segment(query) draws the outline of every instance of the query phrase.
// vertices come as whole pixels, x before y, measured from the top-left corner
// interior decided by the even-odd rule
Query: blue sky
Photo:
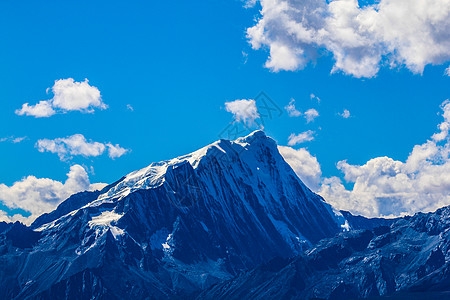
[[[283,112],[282,116],[265,121],[265,131],[281,145],[288,145],[288,136],[314,130],[313,141],[293,145],[295,149],[305,148],[319,162],[323,178],[339,177],[347,188],[351,189],[354,183],[344,181],[343,172],[336,167],[337,162],[347,159],[349,164],[361,166],[371,159],[384,156],[404,162],[415,146],[423,144],[435,133],[442,120],[440,104],[450,97],[450,77],[443,75],[449,64],[448,51],[425,60],[423,73],[417,72],[409,57],[403,57],[403,63],[382,60],[375,74],[369,69],[355,71],[346,65],[336,72],[331,73],[338,53],[331,50],[327,43],[313,47],[318,51],[305,65],[280,62],[274,67],[268,66],[269,50],[279,40],[285,41],[282,28],[265,27],[269,35],[260,49],[253,49],[246,31],[262,19],[271,17],[259,11],[267,3],[257,2],[255,6],[246,8],[242,1],[211,0],[207,1],[146,2],[142,1],[80,1],[76,3],[49,1],[44,4],[33,1],[3,1],[0,5],[0,24],[2,40],[0,50],[0,97],[1,101],[0,118],[0,180],[5,190],[28,175],[64,182],[72,165],[80,165],[87,171],[90,183],[111,183],[127,173],[158,161],[188,153],[214,141],[233,119],[224,104],[239,99],[253,99],[263,90]],[[15,114],[25,103],[34,104],[54,97],[50,89],[57,80],[69,78],[81,83],[87,78],[90,86],[98,88],[106,109],[95,108],[93,113],[67,111],[43,118]],[[107,151],[97,156],[74,155],[70,158],[60,159],[56,153],[38,151],[37,141],[69,137],[80,133],[89,141],[116,145],[128,150],[124,155],[111,160]],[[297,109],[302,112],[314,108],[320,115],[308,124],[303,116],[290,118],[285,108],[293,98]],[[2,208],[10,216],[15,213],[14,206],[25,207],[4,200]],[[298,44],[288,40],[285,47],[309,49],[306,41]],[[57,204],[60,200],[57,196],[43,211]],[[340,117],[345,108],[351,113],[349,118]],[[17,137],[26,137],[22,142],[12,142]],[[311,97],[311,93],[320,98],[320,103]],[[396,51],[402,53],[401,44]]]

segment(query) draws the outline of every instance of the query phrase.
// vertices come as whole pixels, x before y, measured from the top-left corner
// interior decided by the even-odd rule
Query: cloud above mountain
[[[395,67],[404,66],[412,72],[421,74],[427,65],[438,65],[450,61],[450,2],[446,0],[423,0],[419,1],[399,0],[380,0],[371,5],[362,5],[356,0],[336,0],[332,1],[318,0],[297,1],[293,0],[261,0],[247,2],[247,6],[258,2],[261,6],[260,14],[255,25],[247,29],[247,37],[253,49],[268,49],[269,53],[265,66],[275,72],[283,70],[291,71],[303,69],[307,64],[318,59],[322,53],[330,53],[335,61],[331,72],[340,72],[357,77],[371,78],[377,74],[381,66]]]
[[[259,118],[259,115],[255,100],[251,99],[240,99],[224,103],[226,111],[232,113],[234,118],[236,122],[242,122],[248,126],[252,126],[255,125],[255,121]]]
[[[26,177],[10,186],[4,184],[0,184],[0,201],[10,209],[21,209],[30,212],[31,216],[27,217],[17,214],[13,216],[9,216],[4,212],[0,210],[0,221],[20,221],[29,224],[41,214],[47,212],[54,210],[58,204],[73,194],[79,192],[87,190],[98,190],[107,185],[102,183],[91,184],[87,173],[83,167],[79,165],[72,165],[67,175],[67,179],[63,182],[58,181],[47,178],[38,178],[31,175]]]
[[[74,156],[95,157],[102,155],[106,151],[108,152],[108,156],[113,159],[121,156],[130,151],[116,144],[116,145],[109,143],[104,143],[88,140],[81,134],[74,134],[74,135],[62,138],[50,139],[41,139],[37,141],[36,148],[41,152],[49,152],[57,154],[61,160],[65,161],[70,159]]]
[[[314,140],[314,136],[315,132],[311,130],[309,130],[298,134],[292,133],[288,138],[288,145],[291,146],[295,146],[295,145],[307,142]]]
[[[288,150],[284,148],[281,152],[285,159],[301,178],[305,171],[305,183],[311,188],[322,196],[337,209],[344,210],[370,217],[411,215],[417,212],[428,212],[450,204],[450,142],[449,138],[450,122],[450,100],[445,100],[441,106],[443,120],[438,126],[438,131],[429,138],[425,143],[414,146],[406,161],[398,161],[386,156],[373,158],[361,165],[352,165],[345,160],[337,162],[337,168],[343,173],[346,186],[339,177],[324,178],[318,179],[321,173],[316,157],[309,154],[306,149],[294,150]]]
[[[307,149],[303,148],[296,150],[291,147],[283,146],[278,146],[278,149],[285,160],[287,161],[298,176],[311,190],[316,191],[320,188],[321,178],[322,174],[320,165],[316,157],[312,156]]]
[[[71,111],[79,111],[83,113],[93,113],[95,109],[106,109],[107,105],[102,100],[100,92],[97,87],[90,85],[87,79],[81,82],[77,82],[71,78],[56,80],[51,90],[54,95],[52,99],[40,101],[36,104],[32,105],[28,103],[23,104],[21,109],[18,109],[14,112],[18,115],[32,116],[38,118],[49,117],[59,113],[65,113]]]

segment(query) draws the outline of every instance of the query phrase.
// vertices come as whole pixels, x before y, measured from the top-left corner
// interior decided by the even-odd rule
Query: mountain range
[[[29,227],[19,223],[0,223],[0,299],[7,299],[196,299],[354,299],[392,295],[400,297],[431,295],[445,296],[450,284],[449,241],[450,208],[443,208],[436,212],[395,219],[369,219],[333,209],[325,200],[305,186],[279,152],[277,143],[260,130],[234,141],[220,140],[190,154],[169,160],[155,163],[125,176],[100,191],[78,193],[65,200],[52,212],[41,216]]]

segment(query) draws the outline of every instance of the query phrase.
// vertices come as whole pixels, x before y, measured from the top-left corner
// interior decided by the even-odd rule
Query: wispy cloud
[[[317,103],[320,103],[321,99],[314,94],[312,92],[310,95],[310,99],[313,100],[317,101]]]
[[[449,76],[450,76],[450,65],[449,67],[445,69],[444,74],[444,75]]]
[[[35,118],[49,117],[58,113],[63,113],[71,111],[79,111],[83,113],[93,113],[95,108],[102,109],[106,109],[107,105],[103,103],[100,92],[96,87],[90,85],[87,79],[82,82],[77,82],[72,78],[56,80],[51,90],[54,95],[53,99],[41,101],[34,105],[27,103],[23,104],[21,109],[18,109],[14,112],[18,115],[23,115],[37,117]]]
[[[130,150],[120,147],[118,144],[114,145],[110,143],[103,143],[92,141],[88,141],[81,133],[63,138],[49,139],[41,139],[37,141],[36,148],[41,152],[49,152],[57,154],[61,160],[68,160],[75,156],[80,155],[86,157],[96,157],[102,155],[107,150],[109,157],[113,159],[121,156],[127,153]]]
[[[315,132],[310,130],[297,134],[292,133],[288,138],[288,145],[290,146],[294,146],[301,143],[308,142],[314,140],[314,136]]]
[[[242,51],[242,55],[244,60],[243,63],[244,64],[246,64],[248,60],[248,53],[244,51]]]
[[[0,142],[10,142],[16,144],[16,143],[20,143],[28,138],[25,136],[21,137],[17,137],[12,136],[8,137],[0,138]]]
[[[296,109],[295,105],[295,101],[296,100],[292,99],[291,100],[287,106],[285,106],[285,110],[287,111],[289,116],[292,117],[296,117],[301,116],[302,113]]]

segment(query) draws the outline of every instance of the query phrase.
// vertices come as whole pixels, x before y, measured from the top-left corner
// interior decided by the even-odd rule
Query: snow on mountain
[[[120,298],[163,298],[188,295],[234,276],[274,257],[290,257],[298,254],[323,238],[331,237],[342,230],[345,219],[320,197],[309,190],[300,180],[279,153],[275,142],[260,130],[235,141],[221,140],[190,154],[166,161],[154,163],[145,168],[131,173],[97,193],[83,193],[72,196],[53,212],[38,218],[32,226],[40,239],[26,247],[16,247],[6,240],[0,264],[6,272],[0,272],[0,298],[25,298],[29,297],[56,298],[70,295],[76,298],[93,297]]]

